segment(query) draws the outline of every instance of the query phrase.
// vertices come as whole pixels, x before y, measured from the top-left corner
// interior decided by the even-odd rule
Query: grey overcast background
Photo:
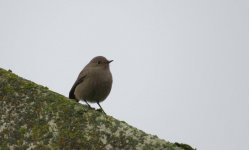
[[[50,89],[66,96],[82,68],[95,56],[102,55],[115,61],[111,64],[111,69],[114,79],[113,88],[108,98],[101,104],[108,114],[126,122],[138,128],[172,142],[181,142],[186,143],[200,150],[221,150],[248,149],[249,145],[249,1],[244,0],[209,0],[205,1],[195,0],[188,1],[184,0],[134,0],[116,1],[46,0],[39,1],[33,0],[0,0],[0,67],[11,70],[16,74],[45,86]]]

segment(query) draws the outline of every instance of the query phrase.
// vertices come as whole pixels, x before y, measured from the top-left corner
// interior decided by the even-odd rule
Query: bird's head
[[[101,56],[96,56],[98,57],[94,57],[89,63],[90,66],[92,67],[109,68],[109,64],[114,60],[107,60],[105,57]]]

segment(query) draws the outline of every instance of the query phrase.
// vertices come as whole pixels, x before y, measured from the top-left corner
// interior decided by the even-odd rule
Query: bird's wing
[[[72,99],[76,99],[74,93],[75,89],[77,86],[78,85],[83,82],[86,76],[85,74],[80,74],[80,75],[77,80],[76,80],[69,93],[69,98]]]

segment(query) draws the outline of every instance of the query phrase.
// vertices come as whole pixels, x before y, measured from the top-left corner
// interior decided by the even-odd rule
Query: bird
[[[100,102],[104,101],[107,97],[109,94],[111,90],[113,81],[111,72],[110,71],[110,63],[114,60],[108,60],[103,56],[96,56],[87,64],[79,74],[77,79],[73,85],[69,93],[69,99],[74,99],[77,103],[81,100],[83,100],[91,109],[91,107],[88,102],[93,103],[97,103],[101,110],[106,114],[100,104]]]

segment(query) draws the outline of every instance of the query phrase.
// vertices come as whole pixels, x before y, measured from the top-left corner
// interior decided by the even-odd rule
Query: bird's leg
[[[87,107],[92,108],[85,99],[84,102],[89,106]]]
[[[105,112],[99,103],[98,101],[97,103],[104,114],[107,114]]]

